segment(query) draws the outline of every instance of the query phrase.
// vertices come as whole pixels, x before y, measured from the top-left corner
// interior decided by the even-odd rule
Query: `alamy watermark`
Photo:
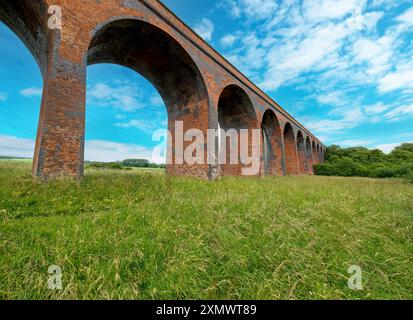
[[[206,133],[199,129],[190,129],[184,132],[184,123],[181,121],[176,121],[174,127],[173,133],[168,130],[156,130],[151,138],[155,142],[163,142],[153,149],[152,158],[152,162],[159,162],[160,159],[166,159],[166,165],[170,164],[181,165],[185,164],[190,166],[195,165],[241,165],[242,175],[250,176],[259,174],[261,163],[261,129],[232,129],[226,130],[220,129],[208,129]]]
[[[353,265],[348,268],[348,273],[351,274],[351,275],[348,280],[348,285],[349,289],[354,290],[363,290],[362,273],[362,268],[356,265]]]
[[[48,13],[50,16],[48,20],[48,28],[51,30],[61,30],[62,28],[62,10],[60,6],[55,5],[51,5],[48,9]]]
[[[56,265],[53,265],[48,268],[49,279],[48,277],[48,288],[51,290],[62,290],[62,271],[60,267]]]

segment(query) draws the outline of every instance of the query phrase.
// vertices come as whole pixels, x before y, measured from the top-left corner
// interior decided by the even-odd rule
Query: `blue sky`
[[[363,146],[382,149],[387,152],[400,143],[413,141],[413,32],[413,0],[221,0],[217,1],[165,0],[165,4],[240,70],[256,83],[275,100],[327,144],[339,144],[343,146]],[[96,65],[88,68],[87,86],[86,159],[110,161],[133,157],[150,158],[151,150],[157,143],[151,140],[153,130],[166,128],[167,114],[159,95],[152,85],[135,72],[116,65]],[[32,156],[41,98],[42,79],[34,59],[16,36],[0,23],[0,155]]]

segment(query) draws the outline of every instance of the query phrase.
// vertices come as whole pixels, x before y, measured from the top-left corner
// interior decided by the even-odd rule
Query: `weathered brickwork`
[[[264,115],[262,122],[262,142],[263,150],[262,175],[285,175],[285,167],[283,153],[283,146],[282,133],[280,125],[277,118],[272,110],[267,110]]]
[[[116,63],[130,68],[143,75],[157,88],[165,103],[168,113],[170,131],[175,138],[175,121],[182,121],[184,130],[196,128],[203,132],[207,141],[207,128],[263,129],[262,144],[261,175],[313,174],[312,165],[323,162],[325,150],[320,141],[198,36],[161,3],[155,0],[0,0],[0,20],[7,24],[24,42],[37,61],[43,77],[44,85],[33,167],[33,175],[46,179],[63,175],[82,176],[84,159],[86,76],[88,65],[100,63]],[[218,175],[241,175],[241,165],[191,165],[175,162],[167,167],[167,174],[195,176],[203,178],[214,178]],[[52,4],[62,7],[63,26],[61,30],[49,30],[47,23],[50,16],[47,11]],[[180,148],[171,139],[172,160]],[[191,142],[183,142],[183,148]]]

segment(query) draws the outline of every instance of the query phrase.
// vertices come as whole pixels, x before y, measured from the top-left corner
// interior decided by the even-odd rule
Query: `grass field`
[[[161,171],[136,170],[130,171],[87,170],[84,182],[61,181],[45,184],[31,180],[29,162],[0,161],[0,299],[287,299],[413,299],[413,184],[400,180],[379,180],[352,178],[301,177],[247,178],[226,178],[217,182],[165,177]],[[49,265],[59,265],[63,273],[63,291],[50,291],[47,286]],[[359,265],[363,272],[363,291],[353,291],[348,288],[348,267]]]

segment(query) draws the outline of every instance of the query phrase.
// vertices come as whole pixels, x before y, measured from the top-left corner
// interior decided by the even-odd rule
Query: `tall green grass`
[[[7,299],[413,299],[413,185],[402,180],[379,180],[356,178],[300,177],[248,178],[227,178],[214,182],[183,178],[170,178],[158,171],[87,170],[84,182],[65,180],[46,184],[31,180],[29,163],[0,161],[0,298]],[[353,265],[361,266],[363,273],[363,291],[352,291],[347,286],[348,268]],[[49,265],[59,265],[63,272],[63,291],[53,291],[47,287]]]

